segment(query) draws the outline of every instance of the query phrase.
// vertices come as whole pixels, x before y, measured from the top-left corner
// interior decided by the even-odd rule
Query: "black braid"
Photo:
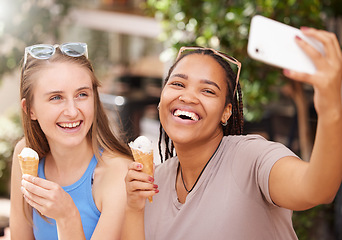
[[[161,140],[162,142],[161,138],[162,139],[161,137],[163,133],[163,129],[161,124],[160,123],[159,132],[159,136],[160,136],[158,141],[158,145],[159,155],[162,163],[163,161],[161,146]]]
[[[232,103],[232,115],[228,121],[228,122],[227,126],[223,126],[223,131],[225,136],[230,135],[239,135],[243,133],[243,126],[244,122],[243,115],[243,110],[242,93],[240,84],[238,82],[237,88],[237,92]]]

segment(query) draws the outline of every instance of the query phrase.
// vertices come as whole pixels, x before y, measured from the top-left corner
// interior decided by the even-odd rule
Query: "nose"
[[[198,97],[195,92],[196,91],[192,90],[189,89],[188,91],[184,91],[178,98],[179,101],[190,104],[197,104],[199,102]]]
[[[76,103],[74,99],[70,99],[72,100],[68,100],[66,103],[64,111],[64,115],[69,116],[67,117],[73,118],[77,116],[78,112],[77,104]]]

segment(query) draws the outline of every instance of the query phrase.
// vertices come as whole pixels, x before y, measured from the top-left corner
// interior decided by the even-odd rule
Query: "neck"
[[[61,184],[62,185],[66,185],[78,178],[83,174],[89,163],[94,153],[93,152],[91,145],[88,141],[84,141],[79,146],[70,148],[59,146],[61,147],[55,146],[50,147],[50,153],[46,157],[45,170],[46,178]]]
[[[183,186],[182,180],[184,181],[187,189],[190,190],[195,183],[207,163],[212,156],[214,154],[222,139],[223,135],[221,135],[202,143],[197,143],[190,146],[182,144],[180,145],[174,144],[180,164],[180,167],[182,171],[183,180],[180,175],[180,170],[177,178],[181,180],[176,180],[182,183]]]

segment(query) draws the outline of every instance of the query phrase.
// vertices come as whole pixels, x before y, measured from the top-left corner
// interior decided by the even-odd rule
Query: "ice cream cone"
[[[135,161],[140,163],[144,165],[143,166],[142,172],[143,172],[151,176],[153,176],[153,151],[149,152],[150,153],[145,153],[136,149],[131,148],[132,153]],[[148,198],[150,202],[153,202],[152,197],[150,197]]]
[[[22,170],[22,174],[28,174],[33,176],[37,176],[38,169],[39,159],[31,157],[23,157],[19,155],[20,156],[18,156],[21,169]]]

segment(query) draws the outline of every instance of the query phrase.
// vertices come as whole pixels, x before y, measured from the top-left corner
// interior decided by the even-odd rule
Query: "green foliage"
[[[148,0],[145,9],[147,13],[153,16],[160,21],[163,28],[163,32],[159,39],[164,42],[168,48],[162,55],[165,60],[169,60],[173,58],[180,47],[184,45],[194,45],[218,49],[233,56],[241,61],[242,65],[241,83],[243,89],[245,110],[245,117],[248,121],[261,119],[263,112],[263,107],[278,96],[276,89],[284,83],[284,78],[280,70],[252,60],[247,56],[247,45],[249,28],[251,19],[254,15],[259,14],[291,25],[296,27],[305,26],[312,26],[318,28],[323,26],[321,17],[322,3],[318,0],[304,0],[300,1],[288,0],[284,1],[276,0],[259,0],[255,1],[245,0],[234,1],[220,0],[209,0],[205,1],[191,0]]]
[[[9,192],[8,185],[10,178],[11,161],[14,148],[17,141],[23,137],[23,131],[21,125],[20,118],[18,113],[13,113],[6,116],[0,117],[0,196],[8,196]]]
[[[54,42],[59,36],[58,27],[67,11],[69,9],[70,1],[66,0],[1,0],[0,3],[0,77],[4,74],[12,71],[19,66],[24,53],[24,48],[29,45],[45,42]]]
[[[320,205],[308,210],[302,211],[298,211],[293,213],[293,225],[297,235],[298,239],[303,240],[312,240],[325,239],[328,237],[321,237],[324,235],[324,231],[328,231],[332,235],[334,235],[333,230],[333,219],[334,213],[333,204],[328,204],[326,205]]]

